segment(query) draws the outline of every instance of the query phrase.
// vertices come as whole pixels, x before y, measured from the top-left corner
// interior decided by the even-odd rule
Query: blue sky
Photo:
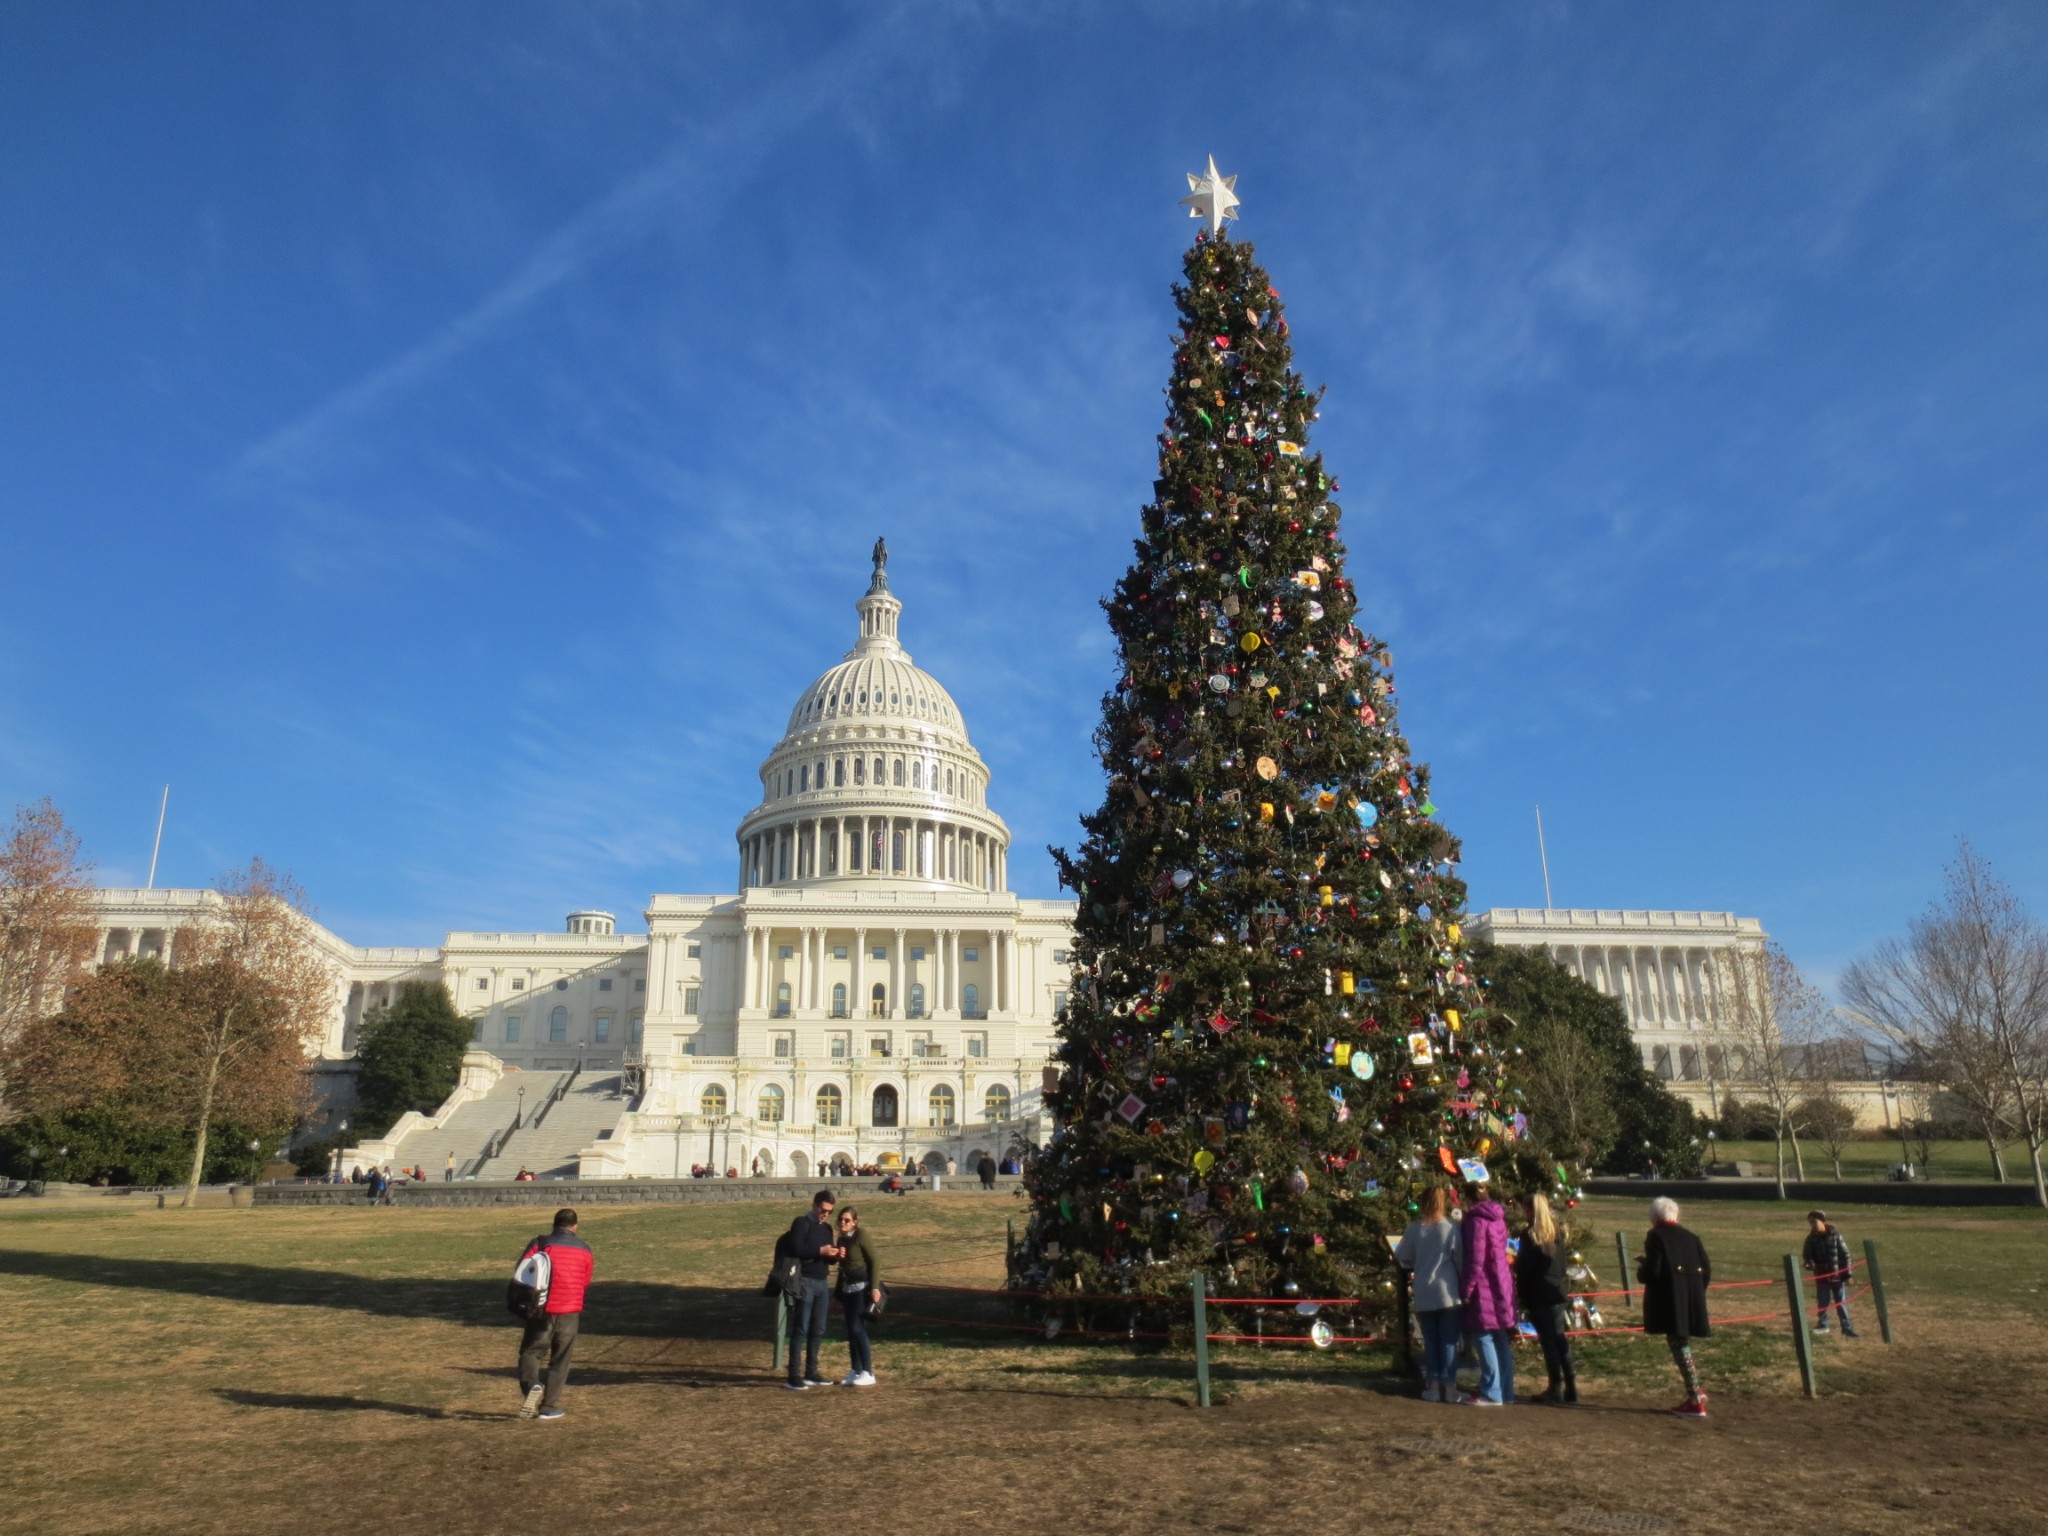
[[[1543,804],[1558,904],[1727,909],[1761,917],[1822,980],[1925,903],[1959,834],[2048,910],[2042,759],[2048,568],[2048,7],[1983,5],[1163,4],[27,4],[3,0],[0,49],[0,806],[54,797],[111,883],[141,882],[161,784],[174,785],[159,883],[200,884],[257,853],[299,875],[324,918],[357,942],[433,942],[448,928],[551,928],[576,905],[637,915],[651,891],[730,888],[733,828],[801,687],[848,646],[872,538],[887,534],[908,647],[960,700],[1015,838],[1014,885],[1058,895],[1045,854],[1099,791],[1087,741],[1111,662],[1097,600],[1125,564],[1153,467],[1187,172],[1215,153],[1288,306],[1301,368],[1330,389],[1317,442],[1338,474],[1364,610],[1394,646],[1405,719],[1482,905],[1542,903],[1530,807]]]

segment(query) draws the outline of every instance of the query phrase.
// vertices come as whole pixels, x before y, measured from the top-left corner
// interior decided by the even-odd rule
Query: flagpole
[[[168,800],[169,788],[167,783],[163,791],[148,877],[147,888],[153,889],[160,851]]]
[[[1535,818],[1539,844],[1539,856],[1541,860],[1545,895],[1545,912],[1549,912],[1553,907],[1550,876],[1547,859],[1547,849],[1539,804],[1535,808]]]

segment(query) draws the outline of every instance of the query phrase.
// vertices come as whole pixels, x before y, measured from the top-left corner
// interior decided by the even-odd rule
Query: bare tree
[[[1948,870],[1944,895],[1910,926],[1904,940],[1887,940],[1845,974],[1842,994],[1856,1012],[1904,1049],[1915,1064],[1950,1090],[1978,1122],[2001,1172],[1998,1142],[2001,1128],[2019,1137],[2027,1147],[2038,1200],[2048,1208],[2048,1176],[2044,1176],[2043,1148],[2048,1139],[2048,934],[1965,842]]]
[[[79,859],[79,842],[53,803],[47,799],[16,810],[11,834],[0,848],[0,1045],[32,1021],[53,1013],[61,1006],[66,986],[76,979],[94,952],[98,930],[90,868]]]
[[[222,881],[223,907],[206,921],[180,933],[177,954],[180,979],[188,984],[194,1005],[176,1015],[181,1024],[167,1045],[168,1066],[195,1135],[185,1204],[192,1204],[201,1179],[210,1127],[217,1117],[257,1124],[288,1123],[306,1103],[305,1061],[320,1039],[334,993],[332,971],[319,952],[298,886],[257,859],[246,870]]]
[[[1789,1142],[1798,1180],[1805,1181],[1803,1154],[1798,1141],[1802,1099],[1808,1088],[1808,1047],[1825,1036],[1833,1025],[1833,1010],[1774,941],[1761,947],[1723,950],[1718,957],[1729,1011],[1725,1030],[1738,1061],[1730,1064],[1771,1122],[1776,1153],[1776,1181],[1779,1198],[1786,1196],[1785,1153]]]
[[[1799,1122],[1828,1155],[1837,1181],[1843,1177],[1842,1159],[1847,1146],[1856,1140],[1856,1110],[1842,1093],[1834,1074],[1824,1069],[1809,1079],[1797,1110]]]

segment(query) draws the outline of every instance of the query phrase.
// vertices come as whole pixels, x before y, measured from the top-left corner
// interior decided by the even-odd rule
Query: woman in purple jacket
[[[1481,1368],[1477,1393],[1462,1400],[1473,1406],[1503,1406],[1514,1402],[1512,1353],[1516,1318],[1515,1292],[1504,1211],[1481,1184],[1467,1185],[1467,1210],[1462,1227],[1464,1325],[1474,1338]]]

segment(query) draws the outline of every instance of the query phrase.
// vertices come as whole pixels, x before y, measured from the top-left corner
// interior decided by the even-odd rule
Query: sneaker
[[[798,1391],[808,1390],[812,1384],[808,1381],[801,1379],[791,1379],[784,1382],[785,1390]]]
[[[1461,1398],[1460,1401],[1463,1405],[1484,1408],[1499,1408],[1504,1406],[1501,1401],[1485,1398],[1476,1394],[1470,1394]]]
[[[537,1418],[541,1421],[550,1421],[562,1419],[565,1415],[565,1411],[557,1407],[544,1409],[538,1413]]]
[[[544,1394],[543,1385],[537,1384],[524,1393],[518,1416],[521,1420],[529,1420],[533,1418],[540,1407]]]
[[[832,1384],[822,1377],[817,1375],[807,1375],[803,1378],[807,1385],[814,1387],[828,1386]]]
[[[850,1385],[857,1387],[874,1387],[877,1383],[876,1377],[870,1372],[862,1372],[851,1381]]]
[[[850,1371],[835,1384],[842,1387],[850,1387],[858,1384],[859,1371]]]
[[[1826,1322],[1822,1322],[1815,1325],[1812,1331],[1816,1334],[1827,1334],[1831,1331],[1829,1326]]]
[[[1674,1415],[1687,1418],[1702,1419],[1707,1417],[1707,1399],[1704,1392],[1690,1398],[1673,1410]]]
[[[1861,1336],[1859,1332],[1853,1328],[1845,1325],[1842,1330],[1843,1336],[1849,1338],[1860,1338]]]
[[[1425,1402],[1435,1403],[1443,1401],[1442,1395],[1439,1385],[1435,1382],[1430,1382],[1422,1389],[1421,1400]]]

